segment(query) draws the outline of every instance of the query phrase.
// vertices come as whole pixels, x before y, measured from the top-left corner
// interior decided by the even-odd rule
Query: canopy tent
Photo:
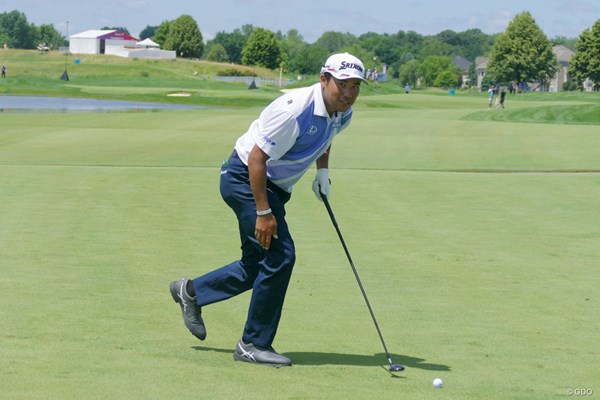
[[[147,38],[142,41],[136,43],[137,46],[140,46],[148,48],[149,47],[160,47],[160,45],[153,41],[149,38]]]

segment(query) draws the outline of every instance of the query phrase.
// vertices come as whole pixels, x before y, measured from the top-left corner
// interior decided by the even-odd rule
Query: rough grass
[[[65,55],[57,52],[41,53],[34,51],[12,50],[4,50],[2,54],[4,63],[8,66],[7,79],[0,81],[0,94],[16,95],[20,94],[77,97],[88,97],[110,99],[165,102],[181,104],[199,104],[229,106],[241,106],[264,105],[279,94],[277,87],[264,86],[259,90],[248,91],[248,85],[241,83],[232,84],[208,80],[209,76],[218,74],[221,70],[231,68],[231,64],[222,64],[179,59],[175,60],[147,60],[127,59],[111,56],[87,55]],[[256,74],[266,77],[273,77],[273,72],[255,67]],[[183,91],[190,93],[191,97],[167,97],[168,94]],[[71,79],[67,82],[59,80],[66,68]],[[236,66],[240,70],[253,69],[248,67]],[[78,64],[73,63],[74,59],[80,60]]]

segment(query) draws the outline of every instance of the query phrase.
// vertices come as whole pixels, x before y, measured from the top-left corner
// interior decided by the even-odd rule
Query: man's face
[[[321,75],[321,86],[323,93],[323,97],[327,111],[331,115],[335,112],[345,112],[354,104],[360,92],[361,80],[357,78],[353,78],[345,80],[341,80],[331,77],[328,82],[324,75]]]

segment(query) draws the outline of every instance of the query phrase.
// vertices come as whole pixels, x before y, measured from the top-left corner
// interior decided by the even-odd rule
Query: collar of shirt
[[[319,83],[314,85],[314,110],[313,114],[318,116],[327,117],[329,120],[329,115],[326,108],[323,98],[321,84]]]

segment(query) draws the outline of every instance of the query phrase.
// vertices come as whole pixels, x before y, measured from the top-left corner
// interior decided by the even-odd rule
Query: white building
[[[176,59],[176,51],[159,50],[159,45],[151,41],[150,39],[140,42],[135,38],[123,32],[115,30],[90,30],[74,35],[70,36],[70,42],[69,51],[74,54],[105,54],[128,58],[157,58]]]
[[[111,47],[116,47],[135,46],[138,41],[139,40],[126,33],[116,30],[90,30],[70,36],[69,51],[74,54],[110,54],[110,51],[106,51]]]
[[[575,53],[567,47],[560,45],[555,45],[552,49],[556,57],[558,64],[557,70],[555,76],[551,80],[548,86],[548,92],[558,92],[563,90],[563,85],[570,80],[568,73],[569,64],[572,57]]]

